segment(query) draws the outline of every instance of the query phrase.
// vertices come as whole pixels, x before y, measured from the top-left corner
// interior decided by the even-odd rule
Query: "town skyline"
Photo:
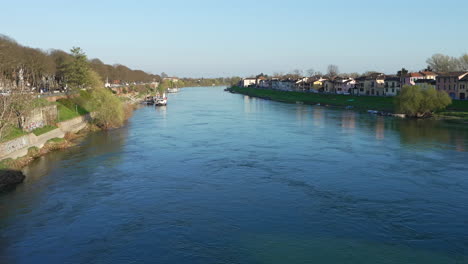
[[[348,2],[334,1],[323,3],[299,1],[283,6],[277,1],[223,3],[204,1],[196,3],[174,2],[141,2],[136,5],[122,2],[95,2],[84,1],[81,6],[72,6],[56,1],[27,2],[20,8],[13,3],[4,3],[4,14],[0,19],[2,33],[27,46],[45,50],[55,48],[67,51],[74,46],[83,48],[90,58],[98,58],[109,65],[118,63],[156,74],[164,72],[172,76],[191,77],[249,76],[262,72],[270,75],[276,72],[288,73],[296,69],[305,71],[311,68],[325,73],[328,65],[333,64],[339,66],[341,72],[352,72],[363,73],[370,70],[386,73],[394,73],[403,67],[411,71],[419,71],[427,66],[426,59],[437,53],[458,57],[468,52],[466,45],[468,37],[458,32],[468,24],[463,10],[468,9],[468,2],[450,0],[442,5],[434,1],[415,1],[408,3],[401,1],[385,1],[377,6],[368,1]],[[37,18],[33,15],[42,10],[54,15]],[[432,16],[437,20],[426,19]],[[436,37],[443,34],[448,37]],[[447,36],[456,36],[455,40]]]

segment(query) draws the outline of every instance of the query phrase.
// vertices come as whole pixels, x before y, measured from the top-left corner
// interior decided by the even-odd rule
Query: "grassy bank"
[[[72,99],[61,99],[56,102],[57,104],[58,118],[58,122],[66,121],[89,113],[84,107],[77,103]]]
[[[292,92],[252,88],[248,88],[232,87],[231,90],[237,93],[248,95],[250,96],[263,98],[276,101],[291,103],[302,102],[306,104],[317,104],[343,107],[351,106],[355,109],[366,110],[370,109],[375,110],[391,112],[394,110],[393,98],[389,97],[354,96],[347,95],[327,94]]]
[[[301,102],[308,104],[317,104],[335,106],[344,108],[350,106],[354,109],[361,110],[375,110],[389,112],[394,112],[395,106],[393,97],[361,96],[310,93],[294,92],[271,90],[266,89],[248,88],[233,87],[228,88],[234,92],[251,96],[282,102],[292,103]],[[452,104],[448,106],[445,111],[437,114],[438,117],[442,117],[461,120],[464,121],[468,121],[468,101],[453,100]]]

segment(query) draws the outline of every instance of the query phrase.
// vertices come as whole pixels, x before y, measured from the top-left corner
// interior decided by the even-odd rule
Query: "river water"
[[[136,111],[126,127],[108,132],[90,134],[78,146],[42,157],[26,168],[27,180],[14,190],[0,195],[0,263],[300,263],[468,263],[468,128],[446,123],[427,121],[401,120],[315,106],[285,104],[223,92],[221,87],[207,88],[188,88],[170,96],[168,107],[144,107]]]

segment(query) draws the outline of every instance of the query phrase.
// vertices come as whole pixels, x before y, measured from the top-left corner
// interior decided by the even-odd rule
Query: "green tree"
[[[404,85],[400,94],[400,95],[395,98],[396,111],[399,113],[403,113],[409,116],[414,117],[426,117],[431,116],[434,111],[441,110],[445,108],[451,104],[451,99],[448,94],[442,91],[438,91],[433,88],[423,89],[418,86],[408,86]]]
[[[78,89],[87,88],[92,85],[91,81],[90,66],[88,61],[86,55],[82,49],[78,47],[74,47],[71,49],[72,61],[66,66],[65,75],[65,80],[70,89],[74,90]]]

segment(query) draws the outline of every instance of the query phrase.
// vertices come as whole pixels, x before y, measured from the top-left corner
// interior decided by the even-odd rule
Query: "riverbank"
[[[101,130],[110,129],[108,128],[101,128],[95,125],[93,121],[93,113],[89,113],[84,115],[79,115],[66,121],[58,122],[56,126],[48,129],[43,133],[39,135],[32,133],[25,134],[12,140],[6,141],[0,143],[0,192],[22,182],[25,177],[22,172],[22,169],[36,159],[45,155],[53,151],[61,150],[69,148],[77,144],[77,140],[85,136],[89,133]],[[137,109],[139,104],[128,102],[124,104],[124,121],[123,126],[128,119],[132,116],[133,111]]]
[[[227,89],[231,92],[269,100],[288,103],[300,103],[314,105],[321,104],[319,105],[362,111],[374,110],[379,112],[390,113],[394,113],[395,105],[393,97],[361,96],[315,93],[310,93],[287,91],[282,91],[266,89],[252,88],[243,88],[234,86]],[[463,123],[468,122],[468,101],[454,100],[452,104],[448,107],[446,111],[436,114],[434,118],[441,119],[446,119],[457,122]]]

